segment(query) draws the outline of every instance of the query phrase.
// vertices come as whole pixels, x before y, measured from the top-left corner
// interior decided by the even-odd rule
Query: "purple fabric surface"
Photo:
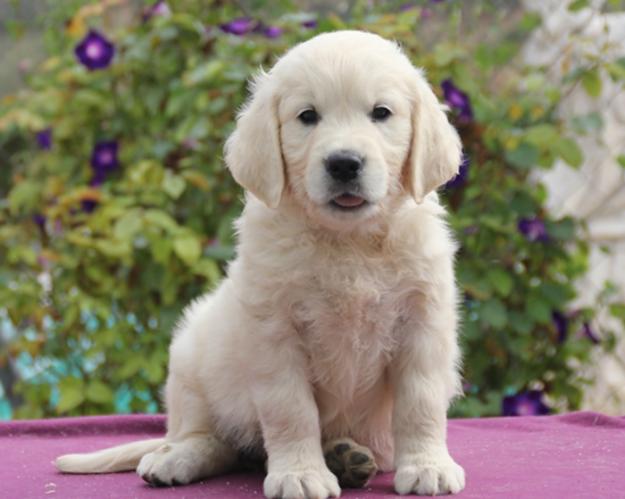
[[[580,412],[557,416],[452,420],[449,424],[449,445],[452,454],[467,472],[467,488],[455,497],[466,498],[625,498],[625,418],[614,418],[588,412]],[[232,474],[187,486],[171,488],[151,488],[132,472],[103,475],[61,475],[50,462],[58,455],[70,452],[86,452],[121,443],[161,435],[164,429],[163,416],[103,416],[0,423],[0,497],[20,499],[42,497],[85,498],[107,497],[112,498],[247,498],[262,497],[262,474]],[[343,497],[395,497],[392,488],[392,473],[378,476],[368,488],[363,490],[343,490]]]

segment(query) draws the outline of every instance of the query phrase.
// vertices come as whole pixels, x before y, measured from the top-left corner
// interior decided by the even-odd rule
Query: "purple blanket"
[[[589,412],[581,412],[557,416],[452,420],[449,424],[449,444],[451,453],[467,472],[467,487],[457,498],[465,498],[625,498],[625,418],[613,418]],[[125,442],[162,435],[164,428],[163,416],[103,416],[0,423],[0,497],[22,499],[39,497],[86,498],[106,497],[125,498],[163,497],[243,498],[262,497],[262,474],[233,474],[182,487],[151,488],[132,472],[103,475],[63,475],[57,472],[51,462],[58,455],[70,452],[85,452]],[[368,488],[363,490],[343,490],[343,497],[393,497],[392,473],[377,476]]]

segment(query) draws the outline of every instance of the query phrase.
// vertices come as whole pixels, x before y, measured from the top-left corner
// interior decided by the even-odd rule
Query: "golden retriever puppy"
[[[416,69],[396,44],[366,32],[342,31],[319,35],[287,52],[268,73],[261,72],[252,83],[252,94],[225,146],[226,163],[235,179],[247,190],[245,209],[237,223],[238,252],[219,288],[188,306],[172,340],[166,394],[168,425],[166,438],[133,443],[89,454],[60,456],[55,463],[64,472],[108,472],[135,468],[142,477],[153,484],[183,484],[226,472],[238,465],[241,453],[266,455],[265,496],[273,498],[323,498],[340,496],[337,474],[349,486],[349,473],[360,486],[377,470],[396,470],[395,487],[399,494],[456,493],[464,487],[464,471],[449,455],[446,444],[446,413],[449,402],[459,391],[456,294],[453,270],[454,244],[434,190],[456,174],[461,160],[461,142],[420,70]]]

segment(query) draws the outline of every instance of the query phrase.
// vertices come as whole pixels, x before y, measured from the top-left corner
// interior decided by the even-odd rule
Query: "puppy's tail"
[[[54,463],[61,472],[68,473],[109,473],[122,471],[135,470],[141,459],[144,455],[155,450],[165,442],[165,438],[158,438],[133,442],[102,450],[91,453],[79,454],[69,454],[58,457]]]

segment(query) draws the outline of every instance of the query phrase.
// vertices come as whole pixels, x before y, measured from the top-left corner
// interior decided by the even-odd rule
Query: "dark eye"
[[[384,121],[389,118],[392,114],[391,110],[388,108],[384,106],[376,106],[371,113],[371,117],[373,121]]]
[[[317,112],[313,109],[307,109],[298,114],[298,118],[303,124],[308,125],[313,125],[317,123],[321,119]]]

